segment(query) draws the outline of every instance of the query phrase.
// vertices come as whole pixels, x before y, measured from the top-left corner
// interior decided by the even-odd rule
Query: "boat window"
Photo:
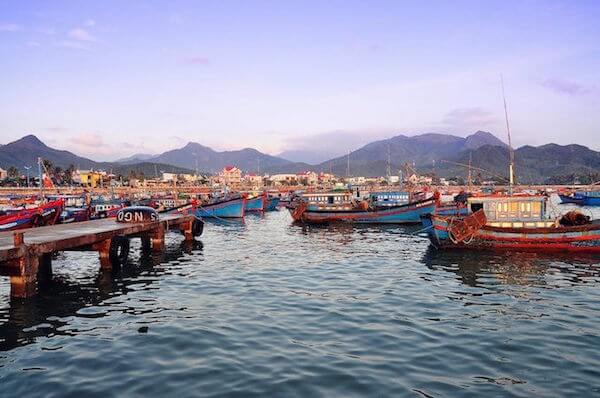
[[[483,203],[472,203],[471,206],[471,211],[474,212],[478,211],[479,210],[483,209]]]
[[[519,209],[519,203],[517,202],[511,202],[510,205],[510,211],[513,212],[517,212]]]
[[[328,199],[328,204],[334,204],[334,198],[333,196],[329,196]]]

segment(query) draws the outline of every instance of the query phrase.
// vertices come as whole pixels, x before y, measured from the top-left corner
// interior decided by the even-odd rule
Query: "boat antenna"
[[[506,125],[508,138],[509,152],[509,193],[511,196],[513,192],[514,178],[514,153],[512,145],[509,121],[507,107],[505,92],[504,85],[503,76],[501,73],[500,77],[501,81],[504,109]]]
[[[468,188],[469,192],[472,192],[472,151],[470,151],[469,154],[468,173]]]
[[[390,144],[388,140],[387,147],[387,155],[386,174],[386,178],[389,184],[390,181],[391,175],[391,159]]]
[[[350,150],[348,150],[347,159],[347,177],[350,177]]]

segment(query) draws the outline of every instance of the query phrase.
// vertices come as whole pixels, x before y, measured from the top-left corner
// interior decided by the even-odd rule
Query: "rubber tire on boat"
[[[204,224],[203,220],[197,218],[193,220],[192,225],[192,234],[194,237],[201,236],[203,232]]]
[[[109,251],[109,260],[113,266],[117,266],[122,265],[126,263],[128,259],[130,247],[130,242],[128,237],[122,236],[116,236],[112,238]]]
[[[103,219],[107,217],[107,213],[106,212],[103,212],[99,213],[98,217],[101,219]]]
[[[35,228],[44,226],[44,220],[42,216],[38,214],[39,215],[35,215],[32,221],[32,227],[34,227]]]

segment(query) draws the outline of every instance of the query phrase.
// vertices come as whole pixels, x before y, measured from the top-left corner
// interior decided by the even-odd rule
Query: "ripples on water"
[[[600,394],[600,291],[600,265],[597,257],[546,256],[527,254],[441,253],[430,250],[426,238],[414,234],[420,227],[304,227],[292,224],[286,211],[248,217],[244,223],[207,224],[204,237],[193,245],[182,244],[180,236],[170,234],[165,255],[139,258],[139,245],[133,247],[131,262],[116,273],[100,273],[95,253],[64,253],[54,260],[54,278],[39,296],[27,302],[10,301],[7,277],[0,281],[0,384],[4,396],[175,396],[384,396],[588,396]]]

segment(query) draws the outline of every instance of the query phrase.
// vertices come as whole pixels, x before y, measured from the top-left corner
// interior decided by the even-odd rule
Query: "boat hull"
[[[243,218],[245,214],[246,202],[246,198],[238,198],[226,200],[216,203],[204,205],[199,205],[196,207],[195,214],[197,217],[201,217],[209,218],[213,217],[218,218]]]
[[[597,196],[592,197],[588,196],[584,196],[583,203],[584,206],[600,206],[600,197],[595,197]]]
[[[559,194],[559,198],[560,198],[562,204],[571,204],[584,205],[584,198],[579,196],[575,196]]]
[[[266,207],[266,197],[264,196],[260,196],[255,198],[249,199],[248,200],[247,198],[245,211],[248,212],[257,212],[264,211]]]
[[[321,211],[317,211],[309,209],[302,212],[297,212],[295,208],[290,208],[292,215],[296,221],[301,221],[305,223],[321,224],[339,222],[367,224],[409,224],[420,223],[420,215],[430,214],[435,211],[435,200],[425,200],[422,201],[386,209],[372,210]]]
[[[54,225],[58,220],[62,211],[64,202],[61,200],[57,200],[32,209],[26,209],[4,216],[0,217],[0,231],[10,231],[23,229],[40,226],[50,225]]]
[[[460,206],[456,204],[445,204],[443,205],[439,205],[436,207],[435,214],[442,216],[463,216],[468,214],[468,208],[465,206]]]
[[[266,206],[265,211],[273,211],[277,210],[278,204],[279,206],[280,198],[278,197],[272,197],[267,199],[267,203]]]
[[[427,229],[427,233],[432,245],[438,249],[503,250],[529,251],[544,252],[557,251],[600,252],[600,223],[596,223],[580,226],[565,227],[561,226],[555,227],[531,228],[509,228],[485,226],[479,229],[467,239],[459,242],[451,236],[450,230],[453,217],[442,217],[434,215],[427,215],[422,218],[423,226]]]

